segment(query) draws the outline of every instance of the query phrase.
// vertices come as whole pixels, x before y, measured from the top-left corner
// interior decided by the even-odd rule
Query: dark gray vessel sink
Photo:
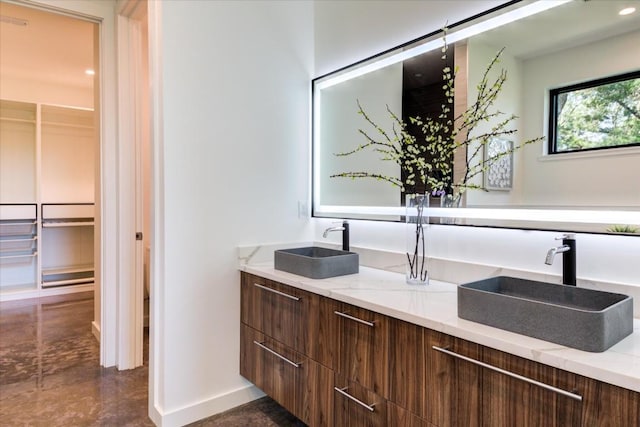
[[[633,299],[626,295],[503,276],[498,276],[458,286],[458,314],[460,318],[480,323],[589,352],[603,352],[633,332]]]
[[[291,249],[277,250],[274,253],[274,265],[275,269],[314,279],[320,279],[358,273],[359,271],[359,257],[357,253],[320,247],[311,246]]]

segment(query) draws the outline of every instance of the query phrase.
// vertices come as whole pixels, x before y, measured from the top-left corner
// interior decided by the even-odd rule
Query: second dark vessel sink
[[[601,353],[633,332],[633,299],[627,295],[503,276],[491,278],[465,284],[458,286],[458,316],[461,318],[582,350]]]

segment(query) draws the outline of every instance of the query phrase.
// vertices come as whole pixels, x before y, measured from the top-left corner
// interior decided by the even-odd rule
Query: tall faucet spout
[[[570,247],[567,245],[563,245],[563,246],[551,248],[547,253],[545,261],[545,264],[550,265],[552,265],[556,254],[569,251]]]
[[[576,245],[575,234],[569,233],[564,235],[560,238],[555,238],[558,240],[562,240],[562,246],[552,248],[548,250],[545,261],[545,264],[552,265],[556,254],[563,253],[563,259],[562,284],[576,286]]]
[[[343,221],[342,226],[330,227],[325,230],[323,234],[323,238],[327,238],[328,234],[333,231],[342,231],[342,247],[344,251],[349,251],[350,244],[349,233],[349,224],[347,220]]]
[[[341,226],[337,227],[331,227],[326,229],[323,234],[323,238],[327,238],[328,234],[333,231],[341,231],[345,230],[345,228]]]

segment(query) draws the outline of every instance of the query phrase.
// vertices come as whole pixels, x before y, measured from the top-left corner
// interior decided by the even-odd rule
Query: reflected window
[[[624,146],[640,145],[640,71],[634,72],[556,89],[550,90],[550,103],[549,154],[612,148]]]

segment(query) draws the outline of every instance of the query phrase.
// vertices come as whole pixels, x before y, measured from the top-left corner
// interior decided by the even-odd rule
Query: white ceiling
[[[0,79],[7,78],[34,81],[44,81],[84,89],[92,87],[94,78],[85,74],[85,69],[94,69],[94,28],[97,24],[82,20],[8,3],[0,2]],[[14,18],[27,21],[27,25],[17,25],[6,21]]]
[[[482,42],[500,48],[506,44],[510,55],[524,59],[583,44],[632,31],[640,30],[640,0],[576,0],[555,8],[500,27],[474,37]],[[630,15],[620,16],[618,12],[629,5],[637,8],[636,12]]]

